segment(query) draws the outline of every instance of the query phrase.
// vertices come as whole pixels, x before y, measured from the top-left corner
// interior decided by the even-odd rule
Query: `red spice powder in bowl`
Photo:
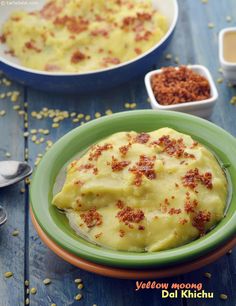
[[[173,110],[188,113],[202,117],[209,117],[212,113],[214,105],[218,97],[218,93],[216,87],[209,71],[206,67],[199,65],[188,65],[190,66],[170,67],[165,67],[161,69],[150,72],[145,76],[145,84],[150,100],[152,108],[156,110]]]

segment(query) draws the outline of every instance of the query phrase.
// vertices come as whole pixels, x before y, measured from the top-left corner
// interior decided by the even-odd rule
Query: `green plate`
[[[236,234],[236,139],[219,127],[203,119],[182,113],[167,111],[140,110],[119,113],[94,120],[73,130],[60,139],[45,155],[39,165],[34,175],[30,190],[31,204],[34,214],[39,224],[45,233],[60,246],[67,251],[87,260],[104,265],[133,268],[144,268],[158,266],[172,265],[192,260],[201,256],[221,245]],[[133,130],[139,132],[144,131],[148,132],[162,127],[169,127],[190,135],[196,140],[205,145],[212,150],[222,163],[228,165],[229,183],[232,182],[232,194],[225,218],[212,230],[205,236],[183,246],[168,250],[150,253],[142,253],[126,252],[109,250],[93,244],[76,235],[69,225],[66,217],[58,212],[56,208],[51,205],[53,188],[57,175],[64,165],[74,156],[99,140],[115,132]]]

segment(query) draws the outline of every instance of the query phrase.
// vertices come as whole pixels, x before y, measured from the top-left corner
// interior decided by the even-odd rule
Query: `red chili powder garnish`
[[[41,17],[45,18],[46,19],[50,19],[58,15],[62,10],[62,8],[56,6],[56,4],[52,1],[49,2],[45,5],[44,6],[39,13],[40,13]],[[33,11],[32,14],[34,13]]]
[[[113,155],[112,158],[111,167],[113,172],[117,172],[122,170],[130,164],[130,161],[118,161],[118,159],[116,159]]]
[[[101,225],[102,223],[102,215],[97,212],[96,208],[91,208],[91,209],[84,213],[81,213],[80,216],[84,222],[87,226],[88,228],[92,228],[92,227]]]
[[[76,64],[85,59],[86,59],[86,55],[79,51],[76,51],[72,54],[71,59],[71,63]]]
[[[190,199],[187,195],[184,207],[185,212],[189,214],[190,213],[194,213],[196,208],[198,205],[198,201],[196,199],[192,200],[190,200]]]
[[[130,225],[130,223],[138,223],[144,220],[145,216],[143,211],[139,209],[128,207],[130,206],[127,206],[125,207],[117,213],[116,217],[120,220],[118,221],[125,223],[125,225]]]
[[[123,201],[119,200],[118,200],[116,204],[116,205],[119,209],[123,209],[125,205],[125,203]]]
[[[127,153],[132,144],[130,143],[127,144],[129,145],[126,145],[119,147],[119,150],[122,156],[125,156]]]
[[[182,138],[176,139],[171,139],[169,135],[163,135],[163,136],[158,139],[158,140],[151,143],[151,144],[156,145],[163,147],[163,151],[167,153],[168,155],[173,156],[180,158],[180,157],[189,158],[195,158],[195,156],[184,151],[184,150],[186,147]]]
[[[5,43],[6,41],[6,36],[4,34],[0,36],[0,43]]]
[[[25,47],[28,49],[34,50],[35,51],[39,53],[42,51],[42,50],[37,47],[34,43],[34,41],[29,41],[25,43]]]
[[[145,227],[143,225],[139,225],[138,228],[138,230],[145,230]]]
[[[140,155],[139,161],[131,168],[129,168],[129,172],[130,170],[135,176],[134,184],[137,186],[140,186],[142,182],[142,176],[144,176],[149,179],[152,180],[156,178],[156,174],[154,170],[154,165],[156,158],[156,156],[151,157],[151,158],[144,155]]]
[[[212,174],[209,172],[203,173],[205,174],[200,174],[199,170],[200,169],[196,168],[188,171],[184,177],[182,177],[183,186],[188,187],[191,189],[195,189],[197,187],[198,183],[200,183],[206,187],[206,188],[211,189],[213,188],[212,179]]]
[[[119,235],[120,237],[124,237],[125,233],[125,231],[121,229],[119,231]]]
[[[91,149],[92,153],[91,151],[89,155],[89,160],[92,161],[92,160],[96,160],[101,156],[102,152],[113,148],[112,144],[104,144],[103,146],[97,145],[92,148]]]
[[[180,219],[179,223],[183,225],[187,223],[188,222],[187,219]]]
[[[152,88],[155,96],[159,104],[164,105],[170,105],[188,102],[204,100],[210,98],[210,86],[208,80],[204,77],[193,71],[185,66],[181,66],[177,69],[174,67],[166,67],[162,68],[162,72],[158,74],[153,75],[151,81]]]
[[[206,211],[199,211],[194,217],[192,223],[193,226],[198,229],[201,235],[203,235],[205,232],[205,224],[210,221],[211,215],[211,213]]]
[[[146,133],[141,133],[139,134],[135,137],[134,142],[142,144],[144,144],[148,142],[150,138],[150,135]]]
[[[168,214],[172,215],[177,214],[179,214],[183,211],[181,209],[171,208],[168,212]]]
[[[54,24],[57,25],[62,26],[66,26],[67,28],[70,32],[78,34],[86,30],[87,30],[89,24],[88,20],[83,19],[81,16],[76,17],[74,16],[69,16],[71,17],[64,15],[66,16],[60,17],[56,17],[55,21],[54,19]]]
[[[97,234],[96,233],[95,238],[98,239],[102,234],[102,232],[101,232]]]
[[[94,36],[99,36],[108,37],[109,32],[107,31],[109,30],[103,29],[98,29],[91,31],[91,35]]]

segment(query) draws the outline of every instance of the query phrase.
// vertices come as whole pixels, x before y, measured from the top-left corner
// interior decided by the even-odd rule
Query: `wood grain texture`
[[[0,191],[1,204],[7,206],[9,213],[9,221],[5,227],[0,230],[0,306],[14,306],[23,305],[24,293],[23,279],[29,278],[31,287],[37,288],[37,295],[30,295],[30,305],[37,306],[47,306],[54,302],[59,306],[79,305],[90,306],[94,304],[101,306],[127,306],[132,305],[139,306],[150,305],[157,306],[161,305],[192,306],[197,305],[236,306],[236,293],[234,289],[236,282],[236,255],[235,251],[229,256],[225,256],[213,264],[194,272],[174,278],[165,280],[155,280],[159,282],[202,283],[205,291],[214,292],[214,298],[210,300],[200,300],[162,299],[159,290],[145,290],[135,291],[135,281],[129,281],[117,280],[99,276],[78,269],[64,262],[43,245],[32,226],[25,209],[28,205],[27,194],[19,195],[19,189],[23,186],[22,183],[17,186]],[[218,31],[223,27],[236,25],[236,0],[218,1],[209,0],[207,4],[203,4],[200,0],[179,0],[180,14],[176,31],[171,43],[163,56],[157,59],[155,67],[180,64],[202,64],[208,67],[215,80],[223,77],[218,71],[219,66],[217,41]],[[96,112],[103,114],[110,108],[114,112],[126,110],[123,104],[135,102],[138,109],[150,108],[142,76],[126,84],[101,92],[92,92],[86,95],[60,95],[43,93],[26,88],[24,98],[28,101],[29,129],[50,129],[51,133],[44,139],[56,140],[78,125],[69,119],[64,120],[57,129],[51,129],[52,119],[37,120],[31,116],[31,111],[39,111],[44,107],[88,114],[93,118]],[[30,162],[33,165],[38,153],[45,153],[45,144],[36,145],[29,139],[25,144],[22,136],[23,126],[23,119],[12,110],[12,102],[0,100],[0,109],[5,108],[7,112],[6,116],[0,119],[0,158],[3,159],[6,151],[10,151],[16,159],[23,159],[24,146],[29,146]],[[236,106],[229,103],[232,96],[236,94],[236,88],[228,88],[226,80],[221,84],[217,84],[219,96],[211,121],[217,124],[236,136]],[[82,278],[84,283],[83,298],[80,302],[75,302],[74,297],[79,291],[74,283],[74,278]],[[2,274],[7,270],[14,271],[14,278],[5,280]],[[19,229],[20,233],[19,237],[12,237],[11,233],[15,227]],[[229,297],[227,301],[223,301],[218,298],[221,293],[226,293]],[[46,278],[50,278],[53,282],[46,287],[42,281]],[[165,58],[165,53],[171,53],[174,58],[168,62]],[[212,278],[208,279],[203,276],[206,271],[212,273]],[[226,16],[232,16],[232,23],[226,23]],[[208,28],[208,22],[216,24],[212,30]],[[12,85],[20,89],[23,97],[24,89],[18,85]],[[7,89],[3,86],[0,86],[0,93]]]

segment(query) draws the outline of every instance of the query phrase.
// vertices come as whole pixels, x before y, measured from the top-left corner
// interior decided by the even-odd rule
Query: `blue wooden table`
[[[205,291],[214,292],[214,298],[201,300],[187,299],[162,299],[159,290],[143,290],[135,291],[135,281],[113,279],[92,274],[76,268],[62,260],[43,245],[33,227],[29,215],[29,206],[28,185],[22,182],[14,186],[0,190],[0,203],[7,208],[9,219],[6,225],[0,229],[0,306],[13,306],[24,305],[25,301],[34,306],[47,306],[54,303],[58,306],[75,305],[91,306],[95,304],[99,306],[184,305],[215,305],[236,306],[236,250],[216,262],[197,271],[166,280],[155,280],[159,282],[202,283]],[[111,90],[99,93],[93,92],[86,95],[63,95],[43,93],[8,81],[1,74],[0,93],[0,159],[12,159],[23,160],[28,158],[31,165],[43,154],[50,141],[54,142],[67,132],[80,124],[70,119],[63,120],[58,128],[52,128],[53,119],[32,116],[44,108],[64,110],[89,115],[94,119],[96,111],[103,115],[115,112],[126,110],[125,103],[136,103],[136,109],[150,108],[142,76],[128,83]],[[221,28],[236,25],[236,0],[209,0],[207,4],[200,0],[179,0],[180,14],[177,28],[173,39],[168,49],[162,58],[157,58],[156,67],[171,65],[192,63],[206,65],[210,70],[217,84],[219,92],[219,98],[213,114],[210,120],[236,136],[236,105],[229,104],[232,96],[236,95],[236,89],[229,85],[219,70],[218,51],[218,33]],[[32,134],[26,135],[33,129],[51,130],[49,134],[40,136],[42,143],[37,144],[31,140]],[[82,278],[84,286],[83,290],[78,290],[74,282],[75,278]],[[28,287],[24,285],[25,280],[29,280],[29,288],[37,288],[37,294],[28,294]],[[80,291],[84,297],[79,301],[75,301],[74,297]],[[46,286],[42,281],[46,278],[51,278],[51,284]],[[7,278],[3,275],[7,271],[13,272],[13,277]],[[204,276],[205,271],[211,273],[213,277],[209,279]],[[227,294],[228,300],[219,299],[222,293]],[[166,53],[172,54],[172,59],[166,60]],[[82,121],[90,120],[88,115]]]

